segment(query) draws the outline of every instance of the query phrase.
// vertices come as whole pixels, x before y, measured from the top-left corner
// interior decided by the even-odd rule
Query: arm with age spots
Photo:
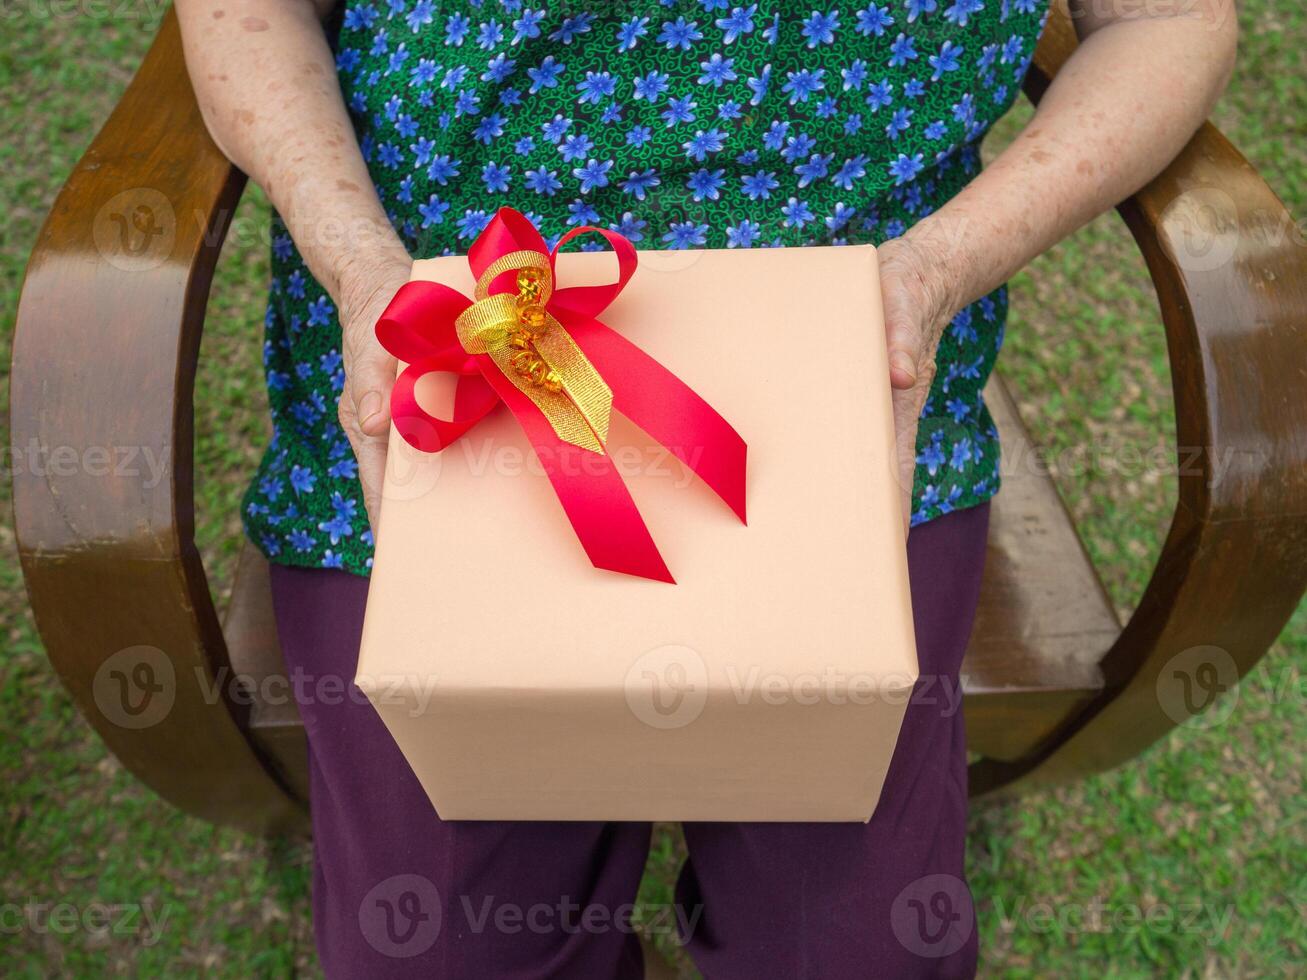
[[[951,201],[879,250],[905,519],[909,513],[918,419],[933,380],[935,351],[945,326],[959,309],[992,291],[1035,257],[1082,225],[1139,189],[1172,161],[1207,116],[1231,74],[1238,34],[1232,0],[1070,0],[1071,15],[1082,42],[1058,73],[1029,124],[1010,146]]]
[[[390,417],[389,396],[396,364],[376,342],[372,327],[392,295],[409,277],[412,261],[390,224],[373,187],[342,98],[333,60],[320,20],[334,5],[334,0],[176,0],[189,74],[208,130],[223,153],[263,188],[288,228],[309,269],[333,300],[340,317],[346,382],[339,406],[339,417],[357,457],[366,506],[375,528]]]

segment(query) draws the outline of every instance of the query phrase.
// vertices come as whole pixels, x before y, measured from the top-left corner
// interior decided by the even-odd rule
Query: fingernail
[[[364,425],[380,412],[382,407],[382,400],[380,394],[375,391],[369,391],[358,401],[357,410],[360,427]]]
[[[890,365],[904,374],[915,383],[917,375],[915,363],[908,353],[900,350],[897,350],[890,353]]]

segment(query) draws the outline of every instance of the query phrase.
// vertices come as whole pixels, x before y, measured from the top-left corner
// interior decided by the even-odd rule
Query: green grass
[[[980,912],[984,974],[1011,976],[1290,976],[1307,964],[1307,891],[1301,749],[1307,735],[1302,672],[1307,669],[1307,616],[1301,611],[1271,654],[1244,683],[1229,721],[1214,728],[1186,727],[1125,768],[1067,787],[975,809],[970,828],[970,873]],[[77,714],[47,664],[25,603],[9,525],[0,525],[0,710],[3,819],[0,828],[0,962],[16,976],[195,975],[276,977],[315,974],[309,919],[307,847],[300,841],[265,842],[208,827],[169,808],[125,773]],[[1002,365],[1036,439],[1055,455],[1088,445],[1143,450],[1175,444],[1165,344],[1145,270],[1119,221],[1107,215],[1042,258],[1013,282],[1013,311]],[[120,93],[157,25],[159,3],[144,2],[112,18],[31,16],[25,3],[0,33],[0,197],[0,361],[7,370],[13,315],[26,256],[58,187]],[[266,202],[250,193],[238,213],[241,241],[229,243],[213,291],[197,395],[198,536],[216,589],[227,589],[239,540],[237,500],[265,437],[259,339],[267,251],[256,233],[266,219]],[[1307,215],[1307,81],[1300,67],[1307,17],[1298,6],[1252,0],[1244,5],[1241,66],[1216,119],[1300,217]],[[1125,615],[1145,584],[1174,503],[1173,480],[1155,467],[1082,472],[1066,466],[1055,475],[1116,604]],[[14,907],[68,905],[84,913],[101,903],[148,909],[161,930],[12,927]],[[677,834],[660,830],[643,898],[665,903],[681,852]],[[1010,137],[1025,109],[1004,122],[994,142]],[[1129,919],[1136,908],[1154,917],[1142,927]]]

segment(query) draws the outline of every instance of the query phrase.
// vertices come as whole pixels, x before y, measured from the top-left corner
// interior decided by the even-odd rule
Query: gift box
[[[535,375],[540,400],[557,382],[518,335],[501,354],[438,353],[442,373],[406,372],[398,386],[396,410],[356,683],[367,694],[443,819],[549,820],[867,821],[875,808],[917,672],[876,257],[870,245],[736,251],[562,252],[543,274],[561,289],[591,285],[604,306],[597,320],[652,359],[606,378],[613,405],[599,451],[576,449],[564,460],[544,458],[538,405],[514,395]],[[395,313],[417,337],[451,304],[469,303],[496,269],[474,254],[416,262],[413,281],[442,284],[436,306]],[[626,488],[639,532],[582,513],[608,490],[588,491],[606,479]],[[581,321],[563,302],[550,323],[572,332],[600,375],[610,365]],[[403,426],[408,416],[456,420],[434,440]],[[509,368],[474,390],[460,383],[496,358]],[[630,393],[647,375],[669,380],[666,395]],[[668,433],[702,432],[699,445],[669,445]],[[689,392],[717,414],[700,429]]]

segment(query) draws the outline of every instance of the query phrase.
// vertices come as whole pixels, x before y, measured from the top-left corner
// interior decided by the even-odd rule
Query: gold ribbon
[[[534,250],[521,250],[501,256],[484,271],[476,286],[474,303],[455,320],[460,343],[469,354],[488,354],[507,379],[539,408],[561,441],[604,455],[608,435],[613,397],[612,391],[564,327],[546,308],[554,286],[548,256]],[[517,293],[488,294],[491,283],[501,275],[517,270]]]

